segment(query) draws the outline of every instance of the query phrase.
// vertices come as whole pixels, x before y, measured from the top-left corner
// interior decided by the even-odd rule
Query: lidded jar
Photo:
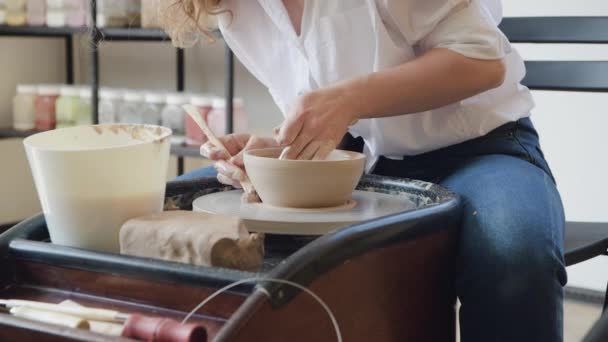
[[[80,103],[80,88],[65,85],[60,88],[60,96],[57,100],[56,107],[56,114],[57,128],[69,127],[77,125]]]
[[[226,101],[222,98],[215,98],[212,103],[213,108],[206,118],[210,129],[217,135],[223,135],[228,133],[226,126]],[[244,110],[244,105],[243,100],[239,98],[235,98],[233,101],[233,132],[243,132],[247,131],[248,125],[248,120],[246,112]]]
[[[166,102],[166,97],[164,94],[156,92],[146,92],[145,95],[145,103],[143,107],[142,113],[143,117],[142,120],[144,124],[160,125],[162,112]]]
[[[99,124],[105,124],[114,123],[118,122],[118,113],[121,102],[123,95],[122,91],[118,89],[105,88],[101,88],[99,94]]]
[[[35,123],[36,129],[41,131],[54,129],[56,126],[56,102],[60,94],[60,87],[56,85],[39,85],[38,87],[37,96],[35,100]]]
[[[37,87],[33,85],[17,85],[17,92],[13,100],[13,128],[16,130],[33,130],[35,127],[35,102],[37,95]]]
[[[183,136],[185,132],[185,113],[181,106],[189,102],[189,98],[185,95],[180,93],[172,93],[167,95],[166,100],[166,104],[162,112],[162,125],[171,129],[175,136]]]
[[[126,90],[123,95],[123,101],[119,107],[118,118],[120,123],[124,123],[139,124],[143,123],[143,116],[144,96],[141,92],[133,90]]]

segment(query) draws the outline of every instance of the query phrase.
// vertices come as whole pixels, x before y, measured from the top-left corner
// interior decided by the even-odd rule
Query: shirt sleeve
[[[471,58],[491,60],[503,58],[511,52],[510,43],[497,26],[501,19],[502,8],[499,1],[493,0],[381,0],[382,13],[387,13],[388,19],[403,37],[409,45],[418,47],[422,52],[437,48],[445,48]]]

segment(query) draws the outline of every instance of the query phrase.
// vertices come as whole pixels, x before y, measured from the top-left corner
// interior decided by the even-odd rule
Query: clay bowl
[[[278,207],[299,208],[323,208],[334,207],[343,205],[349,200],[364,171],[365,156],[359,153],[339,150],[333,151],[327,159],[322,161],[300,160],[278,160],[282,148],[271,148],[247,151],[244,156],[245,167],[251,181],[261,199],[264,204]]]

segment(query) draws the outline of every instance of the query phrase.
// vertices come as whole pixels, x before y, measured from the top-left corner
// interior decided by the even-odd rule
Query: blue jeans
[[[560,197],[550,170],[540,148],[537,134],[529,118],[502,126],[483,137],[435,151],[398,160],[381,159],[374,170],[376,174],[425,180],[438,183],[460,194],[464,201],[463,227],[460,237],[456,289],[461,303],[460,314],[461,337],[463,342],[510,341],[563,341],[563,288],[567,279],[563,255],[564,215]],[[213,169],[203,169],[179,178],[183,179],[216,174]]]

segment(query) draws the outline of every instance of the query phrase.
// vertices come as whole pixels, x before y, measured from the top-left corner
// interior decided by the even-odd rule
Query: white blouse
[[[529,90],[520,84],[525,74],[525,67],[522,59],[497,26],[502,18],[501,0],[306,0],[299,37],[281,0],[223,0],[222,5],[231,12],[219,17],[219,26],[225,40],[245,67],[268,88],[274,100],[285,116],[289,113],[288,106],[301,94],[340,81],[400,65],[411,60],[433,48],[446,48],[468,57],[480,59],[505,59],[507,74],[503,86],[456,103],[430,111],[384,118],[361,120],[349,130],[352,135],[363,137],[368,158],[367,171],[371,170],[379,156],[398,159],[406,155],[416,155],[482,136],[501,125],[528,116],[534,104]]]

